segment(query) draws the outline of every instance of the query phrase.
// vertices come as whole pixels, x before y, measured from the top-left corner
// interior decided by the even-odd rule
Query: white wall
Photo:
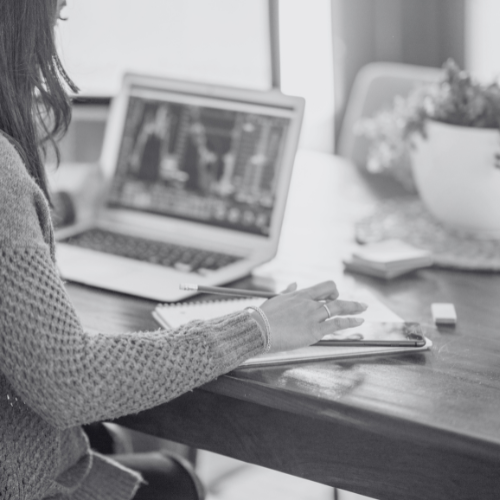
[[[466,63],[467,69],[473,73],[476,77],[486,82],[500,78],[500,29],[499,25],[500,17],[500,0],[467,0],[467,24],[466,31],[467,35],[466,48]]]
[[[282,90],[289,94],[306,97],[306,111],[301,142],[301,147],[326,152],[333,152],[334,140],[334,81],[331,0],[280,0],[280,27]]]

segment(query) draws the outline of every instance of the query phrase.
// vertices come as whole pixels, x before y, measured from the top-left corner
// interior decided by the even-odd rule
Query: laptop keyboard
[[[63,242],[76,246],[99,251],[105,253],[116,255],[167,267],[170,267],[182,272],[196,272],[203,275],[212,272],[235,262],[241,258],[225,254],[209,251],[127,235],[95,228],[67,239]]]

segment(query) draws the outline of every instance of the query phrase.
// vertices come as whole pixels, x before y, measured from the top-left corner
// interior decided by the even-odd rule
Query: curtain
[[[465,0],[332,0],[334,58],[336,103],[336,122],[341,122],[344,107],[351,86],[356,74],[363,65],[374,61],[395,62],[427,66],[440,67],[450,56],[463,67],[465,62]]]

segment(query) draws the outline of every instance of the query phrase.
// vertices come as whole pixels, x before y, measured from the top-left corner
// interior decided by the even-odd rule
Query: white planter
[[[416,147],[412,154],[412,165],[415,182],[420,196],[429,211],[440,221],[454,229],[477,238],[500,239],[500,135],[499,130],[462,127],[432,121],[427,124],[427,138],[417,137]]]

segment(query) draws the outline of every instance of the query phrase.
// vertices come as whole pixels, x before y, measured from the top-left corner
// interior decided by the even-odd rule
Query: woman
[[[359,325],[363,320],[341,316],[364,311],[365,306],[355,302],[340,301],[334,283],[326,282],[301,291],[290,287],[287,292],[266,302],[261,309],[243,311],[207,322],[195,321],[174,331],[139,332],[119,335],[85,333],[56,271],[54,239],[49,209],[49,194],[43,166],[41,146],[64,132],[69,120],[69,105],[64,86],[75,88],[60,65],[54,45],[54,27],[64,0],[1,0],[0,5],[0,211],[0,498],[13,499],[73,498],[78,499],[127,499],[133,497],[139,482],[138,475],[103,456],[90,452],[87,440],[81,429],[82,424],[111,419],[159,405],[236,367],[246,359],[264,352],[267,347],[274,351],[305,346],[338,329]],[[336,317],[327,323],[328,310]]]

